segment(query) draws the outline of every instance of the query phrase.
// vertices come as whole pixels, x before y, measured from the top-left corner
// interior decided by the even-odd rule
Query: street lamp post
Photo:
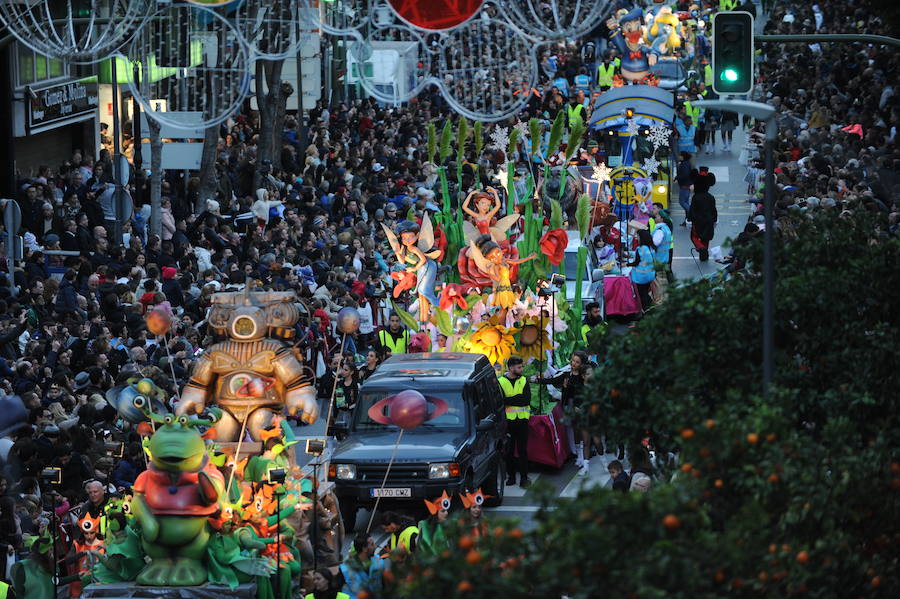
[[[765,162],[765,182],[764,213],[765,223],[763,269],[763,395],[768,397],[774,374],[774,260],[773,256],[774,212],[774,145],[778,132],[778,126],[775,107],[763,103],[740,100],[699,100],[696,104],[701,107],[729,111],[747,115],[766,122],[766,134],[764,146]]]

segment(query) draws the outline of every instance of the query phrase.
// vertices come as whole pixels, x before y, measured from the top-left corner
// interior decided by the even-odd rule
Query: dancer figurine
[[[470,253],[479,269],[489,276],[493,284],[493,292],[492,305],[504,308],[512,307],[517,298],[512,288],[512,283],[510,279],[510,266],[523,263],[536,257],[535,253],[523,259],[514,259],[506,258],[500,246],[488,235],[483,235],[476,241],[469,240]]]
[[[419,299],[419,319],[423,324],[429,320],[430,306],[440,303],[434,294],[437,271],[437,258],[441,252],[434,245],[434,235],[431,221],[427,214],[423,218],[421,227],[415,223],[406,220],[397,226],[398,235],[382,223],[384,231],[399,263],[406,266],[404,270],[392,276],[406,282],[409,288],[413,288]],[[414,288],[410,278],[413,274],[416,279]]]

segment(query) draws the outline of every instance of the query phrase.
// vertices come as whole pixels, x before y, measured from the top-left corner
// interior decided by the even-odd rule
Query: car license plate
[[[392,498],[411,498],[411,488],[377,488],[375,489],[371,489],[371,497]]]

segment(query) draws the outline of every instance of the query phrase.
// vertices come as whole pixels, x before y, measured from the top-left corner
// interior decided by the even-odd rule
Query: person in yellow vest
[[[719,11],[733,11],[737,10],[738,4],[738,0],[719,0]]]
[[[506,453],[506,460],[508,477],[506,485],[516,485],[516,474],[519,473],[519,483],[522,488],[529,486],[527,448],[528,442],[531,394],[527,379],[522,374],[524,366],[524,360],[518,356],[511,356],[507,362],[507,373],[497,379],[504,397],[505,410],[507,421],[507,432],[510,438]]]
[[[610,89],[613,85],[613,79],[618,68],[619,60],[618,58],[613,58],[609,52],[604,53],[603,61],[598,65],[597,72],[597,84],[601,92]]]
[[[707,88],[711,88],[713,84],[713,73],[712,68],[708,61],[704,59],[702,62],[704,66],[703,67],[703,82]]]
[[[320,568],[313,573],[312,583],[313,585],[313,592],[305,594],[305,599],[350,599],[349,595],[343,592],[335,590],[338,586],[338,582],[330,569],[326,568]]]
[[[599,303],[595,302],[591,302],[585,306],[585,314],[584,321],[581,328],[581,332],[582,342],[586,345],[588,341],[588,334],[594,327],[599,326],[602,322]]]
[[[584,95],[580,93],[582,100],[578,99],[579,94],[572,94],[571,103],[566,106],[568,121],[568,125],[570,129],[578,122],[584,124],[586,118],[585,113],[585,107],[583,103]]]
[[[406,353],[410,339],[410,332],[404,328],[399,317],[396,313],[392,313],[389,318],[388,326],[380,330],[377,337],[379,346],[382,354],[386,358],[393,354],[397,354]]]
[[[391,535],[386,548],[391,558],[395,560],[399,557],[397,554],[410,553],[416,550],[417,543],[419,536],[419,530],[412,520],[392,511],[384,512],[381,521],[382,530]]]

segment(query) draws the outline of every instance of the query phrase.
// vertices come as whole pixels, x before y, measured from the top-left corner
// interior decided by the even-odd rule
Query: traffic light
[[[754,70],[753,16],[746,12],[719,12],[713,16],[713,36],[712,55],[713,89],[717,94],[745,94],[750,92],[753,86]]]

